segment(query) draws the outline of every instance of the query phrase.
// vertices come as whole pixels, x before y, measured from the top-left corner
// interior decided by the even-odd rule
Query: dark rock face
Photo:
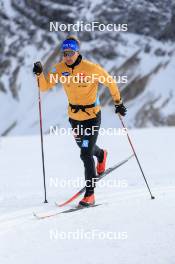
[[[135,33],[147,35],[154,37],[158,39],[167,39],[171,36],[165,35],[165,33],[171,24],[172,23],[171,21],[173,16],[172,9],[172,5],[173,7],[172,1],[151,1],[147,0],[149,1],[143,1],[139,4],[133,5],[129,8],[128,17],[129,30]],[[175,37],[172,33],[171,37]]]
[[[44,27],[48,29],[47,25],[48,21],[59,21],[63,23],[72,23],[81,19],[84,21],[99,21],[104,24],[111,23],[119,23],[128,24],[128,31],[139,34],[151,36],[155,38],[164,40],[171,39],[175,39],[175,29],[174,25],[175,19],[175,4],[173,0],[163,0],[165,1],[158,0],[154,1],[148,0],[139,1],[121,0],[117,0],[105,1],[101,3],[85,2],[81,0],[75,1],[70,0],[65,2],[64,0],[34,1],[36,0],[12,0],[12,4],[17,10],[30,19],[39,26]],[[88,15],[89,10],[91,10],[91,19]],[[88,12],[83,12],[85,7]]]

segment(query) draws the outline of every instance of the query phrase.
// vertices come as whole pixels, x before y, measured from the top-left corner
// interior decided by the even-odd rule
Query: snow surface
[[[66,264],[75,263],[89,264],[93,263],[102,264],[106,263],[131,264],[173,264],[175,257],[174,243],[175,229],[175,169],[173,161],[175,145],[174,140],[175,128],[153,128],[129,131],[152,191],[157,199],[151,200],[136,162],[134,158],[111,174],[103,181],[106,185],[109,181],[117,181],[118,185],[114,187],[98,185],[96,189],[96,202],[103,205],[68,214],[63,214],[43,220],[34,219],[33,212],[62,211],[54,206],[54,201],[63,202],[77,191],[80,187],[51,186],[51,180],[65,181],[83,179],[83,166],[79,159],[79,150],[71,136],[44,136],[44,142],[48,196],[49,204],[43,204],[42,175],[40,144],[40,136],[22,137],[5,137],[0,139],[0,166],[1,170],[0,201],[0,263],[5,264],[62,263]],[[125,136],[101,136],[98,141],[99,145],[108,149],[108,167],[130,155],[131,149]],[[52,235],[62,231],[67,235],[73,232],[92,233],[95,229],[98,234],[107,234],[111,232],[123,236],[116,239],[101,239],[97,236],[93,239],[86,238],[82,239],[57,239]],[[72,208],[79,201],[74,201],[68,208]]]

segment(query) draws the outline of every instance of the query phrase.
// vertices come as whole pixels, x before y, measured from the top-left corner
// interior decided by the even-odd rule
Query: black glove
[[[33,72],[34,74],[38,75],[42,73],[43,69],[42,65],[40,61],[34,63]]]
[[[125,116],[127,111],[126,107],[123,105],[123,102],[120,103],[115,105],[115,113],[119,113],[120,115]]]

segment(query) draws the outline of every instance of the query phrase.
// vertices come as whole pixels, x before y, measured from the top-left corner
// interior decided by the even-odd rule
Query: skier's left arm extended
[[[96,70],[98,77],[98,81],[103,84],[108,88],[113,99],[115,104],[115,112],[118,113],[119,113],[124,116],[126,113],[126,108],[123,104],[120,93],[117,83],[109,73],[99,65],[96,65]]]

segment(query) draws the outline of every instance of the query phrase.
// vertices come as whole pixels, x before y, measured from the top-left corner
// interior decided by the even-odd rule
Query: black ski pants
[[[86,191],[86,195],[88,195],[92,193],[94,193],[95,182],[95,178],[97,178],[96,173],[95,162],[93,156],[96,156],[98,161],[102,163],[103,157],[103,150],[99,148],[96,144],[97,138],[99,133],[99,129],[101,124],[101,112],[100,110],[97,114],[96,118],[86,120],[82,121],[79,121],[69,118],[69,121],[72,127],[74,136],[77,144],[79,146],[80,150],[80,157],[84,164],[85,173]]]

